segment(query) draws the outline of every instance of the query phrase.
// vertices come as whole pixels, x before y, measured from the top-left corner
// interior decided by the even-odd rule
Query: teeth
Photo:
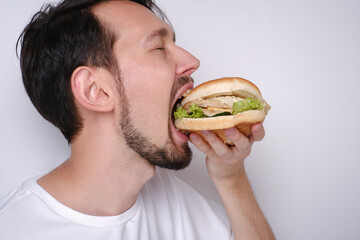
[[[176,109],[177,108],[181,106],[181,101],[183,100],[184,96],[181,96],[176,102],[175,107],[176,105]]]
[[[189,89],[181,96],[186,97],[188,95],[191,90]]]

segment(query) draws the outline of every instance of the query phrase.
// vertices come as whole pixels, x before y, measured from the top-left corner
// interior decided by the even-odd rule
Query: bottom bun
[[[178,129],[187,131],[197,133],[205,140],[205,138],[202,133],[203,130],[213,130],[225,144],[234,145],[225,135],[224,130],[235,126],[247,137],[251,135],[251,126],[259,122],[263,122],[265,118],[266,114],[265,110],[251,110],[245,112],[234,115],[226,116],[222,116],[210,118],[187,118],[179,119],[175,120],[175,125]]]

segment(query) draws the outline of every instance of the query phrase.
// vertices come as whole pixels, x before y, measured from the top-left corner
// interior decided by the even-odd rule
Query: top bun
[[[220,96],[223,95],[231,95],[243,97],[245,98],[248,97],[256,98],[263,102],[265,102],[262,97],[260,90],[251,82],[245,79],[237,77],[226,77],[217,79],[202,83],[196,87],[182,100],[181,105],[185,104],[199,98]]]

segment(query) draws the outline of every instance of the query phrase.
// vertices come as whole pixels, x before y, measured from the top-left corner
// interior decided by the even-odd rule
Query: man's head
[[[117,70],[117,66],[115,58],[113,54],[113,46],[116,40],[115,34],[98,20],[92,11],[94,7],[105,0],[83,0],[79,1],[65,0],[60,3],[56,6],[48,5],[44,6],[42,10],[35,14],[31,21],[24,30],[19,39],[21,42],[21,51],[20,56],[23,81],[27,92],[32,102],[43,117],[59,128],[69,142],[74,138],[82,126],[81,118],[77,112],[71,90],[70,79],[73,72],[76,68],[80,66],[103,67],[113,72]],[[156,8],[151,0],[138,0],[137,2],[150,9]]]
[[[78,135],[86,119],[80,110],[85,109],[100,114],[111,111],[118,115],[119,125],[119,132],[123,134],[129,147],[148,160],[169,158],[162,163],[156,160],[152,163],[165,167],[176,168],[184,167],[182,158],[190,158],[190,152],[186,143],[187,139],[175,130],[171,121],[171,110],[179,91],[192,86],[190,74],[197,69],[200,62],[189,53],[175,45],[173,32],[170,26],[152,12],[155,5],[150,1],[73,1],[67,0],[54,7],[48,7],[35,16],[22,35],[21,63],[25,87],[34,105],[42,115],[60,129],[70,143]],[[113,84],[107,84],[110,78]],[[116,90],[117,94],[114,93],[114,85]]]

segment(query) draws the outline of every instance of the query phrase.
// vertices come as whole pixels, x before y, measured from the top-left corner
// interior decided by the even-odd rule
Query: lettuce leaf
[[[264,108],[263,104],[259,99],[247,98],[246,99],[239,101],[233,104],[233,110],[232,114],[235,115],[242,112],[252,110],[260,110]]]
[[[202,118],[207,117],[203,112],[203,110],[195,104],[192,104],[189,109],[189,111],[187,111],[181,107],[177,108],[174,114],[175,119],[190,118]]]
[[[178,107],[174,113],[175,120],[176,119],[181,119],[189,116],[185,109],[184,109],[181,107],[179,107],[179,109]]]
[[[196,104],[192,104],[190,107],[189,112],[189,114],[188,114],[190,118],[200,118],[207,117],[203,112],[202,108],[198,107]]]

